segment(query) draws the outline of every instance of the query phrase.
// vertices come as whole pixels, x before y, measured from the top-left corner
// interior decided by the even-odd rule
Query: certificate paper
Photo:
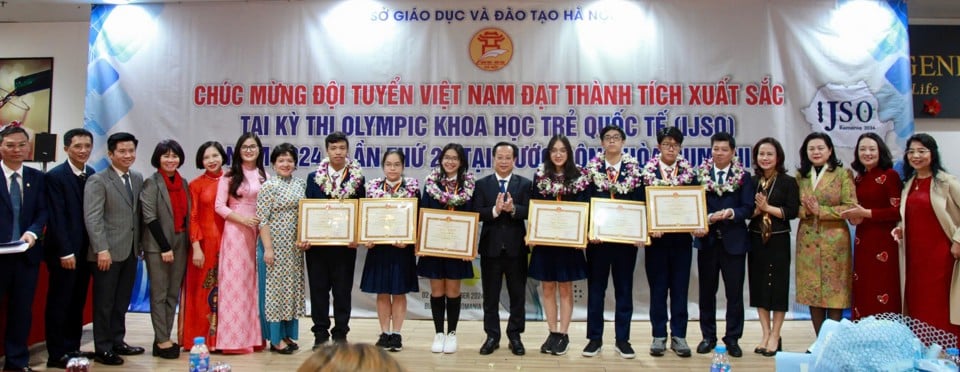
[[[416,242],[416,230],[417,206],[418,200],[414,198],[380,198],[376,199],[359,199],[360,212],[359,233],[359,242],[370,242],[377,244],[412,244]]]
[[[647,212],[645,203],[636,201],[600,198],[592,198],[590,204],[591,221],[590,226],[590,238],[610,242],[633,244],[643,241],[645,245],[651,244],[647,229]]]
[[[528,212],[529,227],[526,238],[526,244],[558,246],[577,248],[585,248],[587,244],[587,226],[589,218],[589,204],[581,202],[571,202],[540,200],[533,199],[529,201]]]
[[[704,186],[674,186],[670,187],[646,187],[649,227],[650,231],[671,232],[692,232],[698,229],[708,230],[705,195]]]
[[[298,240],[307,242],[311,245],[333,245],[342,246],[356,241],[356,218],[358,203],[356,199],[346,199],[342,200],[330,199],[301,199],[299,208],[298,231]]]
[[[419,235],[416,248],[416,255],[466,259],[472,259],[476,257],[479,219],[479,214],[475,212],[466,212],[424,208],[419,211]]]

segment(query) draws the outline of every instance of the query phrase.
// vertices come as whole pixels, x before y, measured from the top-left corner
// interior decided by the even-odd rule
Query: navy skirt
[[[431,279],[451,279],[458,280],[474,278],[473,265],[472,261],[465,261],[460,259],[428,256],[419,257],[417,268],[417,275]]]
[[[413,247],[399,248],[389,245],[377,245],[367,251],[367,253],[361,279],[360,288],[365,293],[388,294],[398,295],[419,291],[415,266],[416,260]]]
[[[587,266],[585,258],[584,250],[566,247],[542,246],[537,246],[533,248],[528,276],[541,281],[562,282],[570,282],[587,278]]]

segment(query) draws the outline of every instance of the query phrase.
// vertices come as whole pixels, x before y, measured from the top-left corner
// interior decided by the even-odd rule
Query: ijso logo
[[[514,48],[510,37],[503,30],[496,28],[486,28],[479,31],[471,38],[469,46],[469,52],[472,60],[477,67],[486,71],[496,71],[505,67],[510,61],[512,57]]]
[[[810,105],[801,110],[806,120],[811,126],[813,131],[820,131],[830,134],[836,146],[845,147],[855,147],[857,138],[864,132],[873,132],[878,134],[882,137],[892,129],[892,121],[882,122],[879,117],[879,101],[863,80],[855,84],[848,86],[837,84],[827,84],[819,89],[811,101]]]

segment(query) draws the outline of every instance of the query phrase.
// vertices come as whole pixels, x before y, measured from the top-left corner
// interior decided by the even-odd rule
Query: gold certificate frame
[[[617,199],[597,198],[591,198],[590,205],[590,225],[589,234],[590,238],[607,242],[631,244],[642,241],[646,246],[651,243],[647,227],[647,208],[644,202]]]
[[[385,244],[415,244],[417,231],[416,227],[418,207],[418,198],[364,198],[359,200],[359,215],[358,240],[362,243]]]
[[[707,231],[709,227],[707,217],[706,198],[704,186],[659,186],[646,188],[646,196],[648,211],[649,231],[654,232],[693,232],[699,229]]]
[[[298,241],[304,241],[315,246],[341,246],[356,242],[356,218],[359,202],[355,199],[300,199],[297,232]]]
[[[416,255],[465,259],[474,259],[477,254],[477,245],[479,221],[479,214],[475,212],[467,212],[425,208],[419,210],[419,231],[416,248]]]
[[[528,207],[528,216],[529,226],[525,240],[529,245],[544,245],[577,248],[586,248],[588,242],[587,235],[590,205],[589,203],[542,200],[530,199]]]

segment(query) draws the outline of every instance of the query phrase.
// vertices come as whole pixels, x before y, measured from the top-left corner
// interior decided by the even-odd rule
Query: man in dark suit
[[[351,292],[353,288],[357,242],[353,242],[344,246],[311,247],[301,242],[301,247],[306,249],[305,258],[308,273],[310,292],[312,329],[315,339],[313,350],[317,349],[332,338],[334,342],[346,342],[351,311]],[[349,159],[349,140],[344,132],[333,132],[324,139],[328,157],[321,162],[317,171],[308,175],[305,196],[309,199],[358,199],[365,197],[364,179],[360,165],[354,160]],[[335,324],[332,330],[329,314],[331,290],[332,292]]]
[[[646,242],[637,242],[633,244],[606,242],[596,239],[586,248],[588,293],[587,326],[587,337],[589,341],[583,350],[582,355],[588,357],[596,356],[601,351],[604,325],[603,316],[606,290],[612,276],[615,301],[615,349],[620,356],[627,359],[635,358],[635,353],[629,341],[633,309],[633,290],[634,276],[639,248]],[[591,173],[590,178],[593,182],[589,189],[591,198],[598,198],[645,201],[644,186],[639,180],[641,167],[637,160],[622,151],[626,138],[623,130],[615,126],[607,126],[601,130],[600,135],[603,153],[593,160],[588,168]],[[623,223],[621,220],[610,223]]]
[[[734,156],[736,147],[735,139],[729,133],[719,132],[711,137],[712,155],[701,168],[701,183],[705,185],[709,227],[709,232],[696,231],[698,251],[700,326],[703,338],[696,348],[697,353],[704,354],[712,352],[717,343],[716,320],[716,296],[721,275],[724,283],[727,302],[726,317],[726,332],[723,340],[730,355],[734,357],[742,357],[742,350],[738,343],[743,331],[744,313],[743,291],[746,256],[750,243],[745,220],[752,216],[755,203],[755,190],[750,176]]]
[[[43,255],[42,248],[36,246],[37,237],[41,234],[48,216],[45,198],[43,172],[22,165],[29,151],[29,136],[23,128],[11,126],[0,132],[0,154],[2,158],[3,178],[0,182],[0,212],[4,222],[0,225],[0,241],[5,242],[21,240],[28,244],[27,252],[0,255],[0,302],[6,297],[7,303],[6,332],[4,336],[4,344],[6,359],[2,370],[30,371],[29,362],[28,338],[32,319],[31,306],[33,302],[40,262]]]
[[[509,317],[506,331],[512,353],[516,355],[525,355],[525,349],[520,338],[525,326],[525,294],[528,266],[527,256],[530,251],[523,240],[526,234],[525,221],[533,183],[528,179],[512,173],[519,150],[515,144],[500,142],[494,146],[495,173],[477,181],[473,205],[483,224],[479,244],[479,253],[481,257],[481,276],[483,295],[484,329],[487,337],[480,350],[480,354],[487,355],[499,347],[500,335],[499,298],[505,276],[509,300]]]
[[[83,191],[87,178],[94,174],[94,169],[87,164],[93,145],[93,135],[85,129],[77,128],[66,132],[63,138],[64,150],[69,159],[51,170],[45,175],[46,197],[50,213],[44,249],[49,275],[49,286],[45,311],[46,327],[46,344],[48,352],[47,367],[65,369],[70,358],[81,356],[80,347],[83,323],[83,314],[90,278],[90,266],[83,263],[89,248],[89,239],[83,220]]]
[[[93,276],[93,297],[95,360],[105,365],[121,365],[124,361],[119,355],[135,355],[144,353],[143,347],[129,346],[125,341],[125,316],[130,302],[137,269],[137,259],[140,254],[139,242],[140,236],[140,209],[139,196],[143,183],[142,175],[130,169],[136,158],[137,139],[131,134],[119,131],[107,139],[108,155],[112,166],[89,177],[84,190],[84,219],[90,242],[87,259],[90,263]]]

